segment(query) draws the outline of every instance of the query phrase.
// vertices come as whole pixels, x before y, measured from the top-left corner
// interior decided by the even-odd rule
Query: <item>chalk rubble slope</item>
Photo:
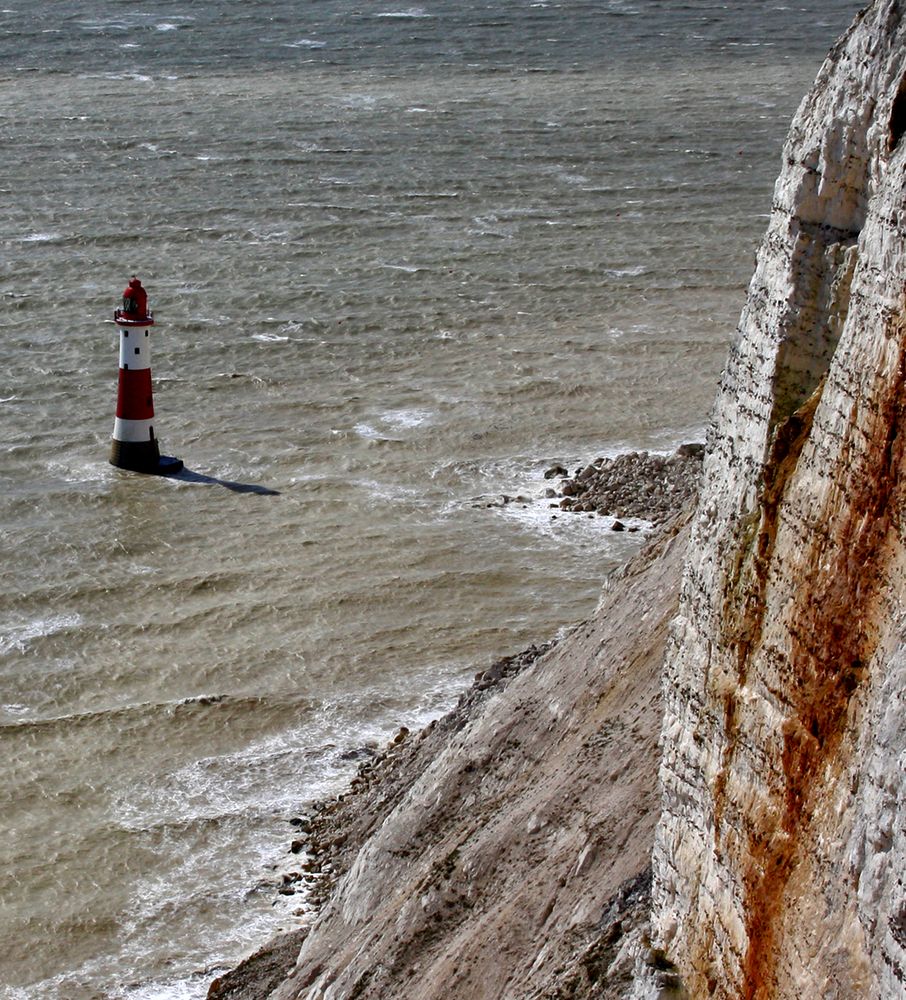
[[[280,1000],[412,1000],[571,997],[620,997],[630,982],[633,966],[629,946],[647,922],[651,848],[657,801],[657,740],[662,714],[660,682],[668,625],[675,612],[686,536],[681,517],[610,583],[595,617],[514,675],[481,679],[454,712],[396,750],[371,788],[353,790],[342,851],[351,865],[317,919],[284,983],[272,992],[236,991],[223,996]]]
[[[661,778],[665,792],[654,852],[654,933],[664,969],[673,963],[688,996],[724,998],[893,998],[906,996],[906,653],[903,642],[906,625],[906,414],[906,25],[901,3],[880,0],[864,11],[832,51],[793,123],[739,333],[719,390],[677,620],[668,656]],[[637,997],[680,996],[650,974],[637,983]]]

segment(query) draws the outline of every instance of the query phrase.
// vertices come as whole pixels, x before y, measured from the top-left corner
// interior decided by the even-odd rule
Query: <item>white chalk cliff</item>
[[[654,851],[653,937],[662,971],[651,971],[636,996],[678,995],[681,984],[690,997],[893,998],[906,996],[906,511],[906,14],[895,0],[871,4],[834,48],[794,120],[736,343],[721,382],[666,670],[661,776],[664,794]]]

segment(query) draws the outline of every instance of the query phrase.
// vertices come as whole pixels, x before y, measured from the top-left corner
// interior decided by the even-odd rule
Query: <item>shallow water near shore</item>
[[[7,374],[0,388],[0,550],[5,571],[0,603],[0,865],[2,869],[0,997],[200,998],[217,970],[300,918],[275,889],[292,862],[290,817],[349,778],[358,748],[440,715],[475,672],[499,657],[555,635],[594,610],[603,577],[635,551],[641,536],[609,532],[607,518],[553,515],[543,470],[638,448],[667,452],[701,434],[767,215],[786,125],[830,44],[860,6],[840,0],[783,5],[644,2],[372,4],[263,2],[119,4],[95,0],[0,12],[0,126],[3,130],[0,289]],[[156,426],[164,451],[183,458],[190,473],[172,480],[124,473],[107,465],[118,356],[111,313],[134,270],[151,294]],[[503,493],[529,501],[495,504]]]

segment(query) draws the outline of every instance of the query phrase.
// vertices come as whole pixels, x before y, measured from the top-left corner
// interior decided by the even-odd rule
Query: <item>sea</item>
[[[503,656],[564,633],[594,610],[603,581],[650,532],[613,532],[611,518],[560,512],[543,473],[638,449],[667,454],[702,435],[770,207],[787,125],[831,45],[861,6],[836,0],[407,0],[8,0],[0,16],[0,767],[0,996],[5,1000],[197,1000],[212,978],[278,932],[308,920],[305,899],[278,893],[283,874],[296,868],[290,820],[343,788],[363,754],[447,711],[476,672]],[[187,469],[175,479],[124,472],[108,464],[119,364],[113,310],[133,273],[145,283],[156,318],[152,339],[156,437]]]

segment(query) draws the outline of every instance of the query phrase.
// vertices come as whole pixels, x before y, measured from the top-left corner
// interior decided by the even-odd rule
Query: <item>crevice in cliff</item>
[[[768,446],[755,510],[738,518],[726,568],[722,623],[724,640],[735,653],[736,676],[720,697],[723,707],[723,748],[713,788],[715,850],[720,851],[732,818],[726,815],[728,807],[727,783],[739,748],[741,704],[753,659],[761,646],[769,574],[774,558],[781,505],[809,435],[830,366],[849,313],[852,280],[858,260],[858,241],[865,216],[864,192],[867,170],[863,131],[849,136],[859,184],[849,192],[849,214],[836,225],[797,216],[789,217],[794,236],[790,269],[798,277],[784,316],[775,360]],[[746,1000],[759,998],[760,975],[752,956],[771,953],[775,913],[767,899],[777,895],[770,887],[787,885],[793,857],[782,849],[768,857],[799,825],[785,819],[779,839],[769,831],[748,846],[753,868],[742,876],[748,896],[767,888],[764,906],[746,906],[747,934],[750,943],[743,980]],[[791,816],[799,798],[786,773],[786,764],[795,769],[799,762],[795,750],[799,724],[785,734],[784,775],[787,791],[786,813]],[[844,185],[843,179],[821,176],[817,166],[807,184]],[[802,728],[809,740],[821,739],[821,725],[808,718]]]
[[[906,130],[906,76],[901,81],[896,95],[892,104],[888,135],[888,152],[893,152]]]
[[[776,429],[807,401],[828,371],[848,314],[852,279],[858,258],[857,242],[862,220],[852,220],[858,224],[849,230],[834,229],[796,219],[797,234],[794,255],[798,260],[799,281],[787,307],[782,340],[778,348],[772,390],[773,403],[769,426]]]
[[[792,286],[777,323],[770,428],[780,425],[806,401],[828,369],[849,311],[850,286],[857,259],[857,246],[866,218],[872,171],[880,152],[872,138],[877,103],[877,96],[867,91],[859,103],[844,110],[837,105],[828,105],[829,119],[821,134],[807,139],[804,134],[796,135],[787,148],[786,186],[780,189],[773,210],[775,218],[787,217],[776,235],[788,255],[785,269]],[[906,127],[906,92],[894,99],[890,125],[891,142],[897,141]],[[768,250],[776,253],[777,245]]]
[[[727,577],[727,589],[721,618],[726,646],[735,652],[736,678],[723,697],[723,742],[720,767],[716,775],[712,791],[714,815],[714,847],[719,853],[729,825],[725,815],[728,805],[727,782],[740,744],[739,723],[741,699],[748,680],[750,664],[761,643],[766,605],[765,597],[769,571],[774,555],[781,504],[812,428],[814,416],[822,395],[825,381],[822,377],[806,402],[775,430],[764,470],[756,511],[739,520],[731,565]],[[708,944],[699,958],[700,968],[709,969],[713,962],[710,932],[705,932],[702,939]],[[755,857],[754,846],[749,853]]]
[[[781,504],[811,430],[815,413],[823,392],[825,381],[822,377],[806,402],[775,429],[772,439],[755,510],[738,520],[725,580],[725,595],[721,618],[724,644],[735,653],[736,677],[722,696],[723,714],[721,762],[712,789],[714,816],[713,836],[715,850],[720,852],[729,825],[736,828],[732,818],[728,821],[725,815],[729,806],[727,784],[739,745],[739,720],[741,703],[752,659],[761,644],[769,570],[774,554]],[[701,969],[710,969],[713,959],[709,932],[702,937],[707,944],[698,961]]]
[[[737,684],[744,684],[746,677],[746,665],[752,651],[760,642],[768,567],[773,555],[779,510],[787,484],[795,470],[803,447],[808,437],[824,386],[823,376],[804,404],[776,428],[772,437],[755,511],[739,519],[730,562],[726,575],[726,593],[721,617],[724,641],[737,652]]]

